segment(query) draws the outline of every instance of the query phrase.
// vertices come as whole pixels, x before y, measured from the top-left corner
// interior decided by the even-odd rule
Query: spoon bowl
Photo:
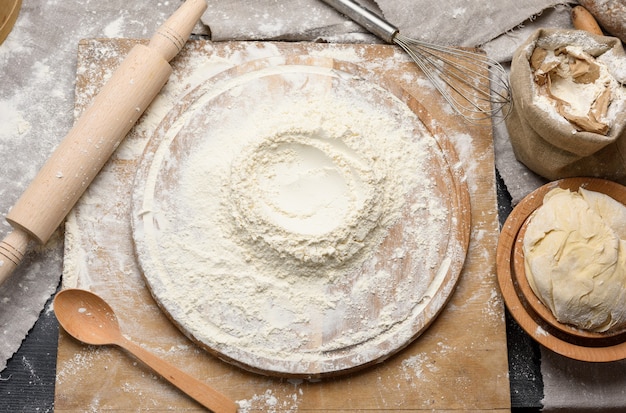
[[[99,296],[89,291],[78,289],[67,289],[58,293],[54,300],[54,312],[62,328],[73,337],[87,344],[94,345],[101,345],[114,344],[123,348],[145,363],[181,390],[204,406],[216,413],[235,413],[237,409],[237,404],[209,386],[175,367],[124,337],[121,332],[117,318],[112,308]]]
[[[67,333],[86,344],[95,345],[117,344],[121,336],[118,320],[112,308],[100,297],[86,290],[71,289],[62,291],[55,297],[54,310],[60,324]]]

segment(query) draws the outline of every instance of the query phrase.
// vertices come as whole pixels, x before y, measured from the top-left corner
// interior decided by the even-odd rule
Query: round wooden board
[[[418,102],[400,87],[356,65],[328,58],[292,56],[259,60],[243,64],[202,81],[165,116],[147,146],[139,166],[133,190],[133,238],[137,257],[147,285],[158,304],[183,333],[214,355],[250,371],[282,377],[319,377],[343,374],[383,361],[409,344],[428,327],[444,307],[454,290],[464,263],[470,236],[470,202],[462,168],[450,143]],[[170,269],[166,259],[172,252],[163,240],[162,223],[198,237],[215,236],[196,232],[188,214],[166,215],[186,202],[177,190],[186,160],[211,140],[211,124],[241,121],[255,109],[254,101],[279,102],[296,92],[313,98],[322,91],[355,94],[354,82],[367,82],[375,87],[364,99],[382,104],[394,114],[399,104],[416,114],[413,131],[422,131],[412,139],[430,139],[432,151],[423,160],[434,184],[425,189],[406,194],[402,217],[390,228],[370,259],[375,265],[365,265],[337,280],[327,282],[315,277],[302,277],[310,302],[306,302],[307,314],[297,314],[299,323],[278,323],[269,334],[255,333],[255,326],[275,323],[272,306],[284,307],[289,314],[300,312],[302,297],[289,297],[268,307],[273,289],[288,288],[275,274],[257,273],[244,279],[241,274],[230,274],[225,277],[206,274],[206,284],[201,286],[203,294],[192,310],[182,305],[192,291],[176,291],[167,287],[186,275]],[[443,204],[447,213],[427,245],[421,244],[417,233],[432,211],[415,208],[415,202],[426,195]],[[269,294],[263,308],[248,308],[258,302],[234,302],[230,285],[245,282],[260,295]],[[361,286],[383,273],[389,274],[392,282],[375,284],[364,294]],[[338,305],[332,308],[319,305],[316,297],[336,297]],[[286,352],[281,337],[297,342]],[[399,250],[407,251],[401,259],[396,256]],[[307,98],[298,101],[297,105],[307,105]],[[207,171],[212,167],[210,158],[206,160]],[[408,227],[419,230],[409,236]],[[248,345],[251,336],[256,346]],[[190,323],[190,317],[201,322]]]
[[[0,4],[0,44],[2,44],[8,35],[11,31],[18,17],[22,2],[22,0],[3,0]]]
[[[607,362],[620,360],[626,358],[626,335],[622,333],[602,337],[596,334],[573,333],[572,329],[562,325],[558,326],[556,320],[550,320],[551,315],[541,310],[543,305],[528,286],[524,273],[520,274],[520,249],[517,244],[521,243],[525,225],[530,215],[542,205],[545,194],[556,187],[577,191],[580,187],[608,195],[626,205],[626,188],[614,182],[601,179],[600,178],[567,178],[549,183],[537,189],[527,196],[516,206],[507,219],[502,229],[497,249],[497,278],[506,306],[520,326],[535,340],[554,352],[576,360],[592,362]]]

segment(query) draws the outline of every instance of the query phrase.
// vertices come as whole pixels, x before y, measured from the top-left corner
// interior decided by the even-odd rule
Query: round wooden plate
[[[626,188],[614,182],[595,178],[567,178],[546,184],[525,197],[514,209],[507,219],[502,229],[497,249],[497,278],[506,305],[513,317],[524,330],[537,341],[554,352],[576,360],[594,362],[607,362],[620,360],[626,358],[626,334],[622,332],[611,334],[601,334],[582,331],[558,322],[549,311],[533,293],[525,277],[521,247],[525,227],[531,214],[542,205],[545,194],[556,187],[577,191],[580,187],[608,195],[626,205]]]
[[[148,287],[158,304],[182,332],[208,351],[224,360],[254,372],[284,377],[319,377],[343,374],[380,362],[405,347],[428,327],[444,307],[456,286],[466,255],[470,232],[470,211],[469,194],[458,159],[447,138],[434,126],[423,107],[402,88],[356,65],[327,58],[293,56],[258,60],[244,64],[202,81],[165,116],[147,146],[139,166],[133,190],[132,210],[133,238],[137,257]],[[321,93],[337,96],[356,93],[358,81],[373,85],[362,99],[385,107],[385,113],[406,113],[407,107],[418,115],[410,118],[415,140],[426,138],[431,152],[422,159],[432,185],[418,184],[416,190],[407,194],[402,216],[388,231],[365,264],[333,281],[304,275],[298,282],[299,297],[289,295],[292,287],[274,273],[262,273],[255,267],[245,274],[217,274],[207,270],[202,275],[201,293],[172,287],[185,275],[167,259],[182,250],[187,268],[197,271],[220,266],[211,261],[221,259],[225,254],[203,254],[202,260],[192,253],[194,245],[172,245],[164,240],[164,226],[169,226],[169,233],[182,232],[188,240],[214,236],[237,249],[236,242],[220,234],[203,232],[194,224],[195,214],[185,209],[190,200],[179,187],[186,175],[182,171],[188,159],[213,144],[211,130],[221,124],[242,122],[259,109],[254,103],[262,99],[265,107],[283,102],[286,96],[303,96],[294,104],[305,105]],[[437,220],[438,226],[426,243],[419,233],[435,210],[415,207],[425,196],[443,204],[448,214]],[[254,300],[239,299],[233,285],[245,285],[255,292]],[[215,147],[215,160],[231,162],[238,154],[220,153],[220,147]],[[215,170],[210,157],[197,173],[210,174]],[[373,282],[383,275],[388,282]],[[272,331],[259,332],[270,324]]]
[[[11,31],[16,21],[21,7],[22,1],[20,0],[3,0],[0,4],[0,44],[2,44],[8,35]]]

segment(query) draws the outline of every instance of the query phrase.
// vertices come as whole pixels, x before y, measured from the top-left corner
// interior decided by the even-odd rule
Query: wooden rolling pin
[[[92,104],[82,114],[6,217],[13,229],[0,244],[0,285],[6,280],[22,260],[31,240],[45,244],[111,155],[167,81],[172,71],[169,61],[183,48],[194,26],[206,8],[206,0],[187,0],[154,34],[148,45],[136,45],[131,51],[94,99]]]
[[[582,6],[576,6],[572,8],[571,14],[572,22],[575,29],[579,30],[583,30],[593,34],[599,35],[603,35],[603,32],[593,15],[585,8]]]

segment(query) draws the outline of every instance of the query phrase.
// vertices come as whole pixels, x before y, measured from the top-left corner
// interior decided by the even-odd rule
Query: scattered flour
[[[236,402],[238,405],[238,413],[247,413],[255,411],[261,411],[269,413],[275,413],[279,412],[284,413],[292,413],[298,411],[299,403],[302,393],[302,389],[299,389],[299,391],[283,397],[274,393],[271,389],[267,389],[263,394],[254,394],[251,398],[244,400],[239,400]]]
[[[250,367],[264,366],[279,371],[329,371],[361,364],[381,356],[379,344],[394,337],[386,346],[399,347],[411,337],[402,330],[431,301],[449,267],[450,259],[441,260],[448,246],[450,220],[445,188],[439,188],[428,168],[443,161],[435,140],[405,104],[385,90],[351,73],[326,67],[284,63],[272,58],[269,67],[260,66],[231,78],[202,83],[165,117],[155,136],[154,155],[141,163],[144,183],[137,185],[134,197],[134,235],[139,259],[153,294],[189,336]]]
[[[30,132],[31,127],[30,123],[26,120],[21,112],[16,109],[14,104],[10,101],[0,101],[0,124],[2,124],[2,128],[0,128],[0,139],[15,139]]]
[[[122,26],[125,22],[124,16],[120,16],[115,20],[111,21],[104,29],[104,34],[106,37],[113,38],[120,37],[123,32],[122,30]]]

